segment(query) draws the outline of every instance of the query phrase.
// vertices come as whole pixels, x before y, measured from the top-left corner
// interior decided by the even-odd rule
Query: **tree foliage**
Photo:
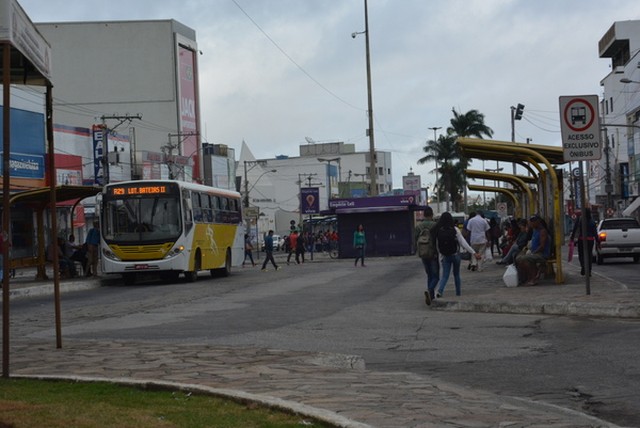
[[[460,211],[460,204],[462,200],[462,191],[467,184],[466,173],[470,160],[462,155],[456,142],[457,137],[475,137],[480,138],[493,136],[493,130],[484,123],[484,115],[475,109],[463,114],[458,112],[452,108],[453,116],[450,122],[446,135],[441,135],[435,140],[427,140],[423,149],[425,155],[418,160],[418,164],[424,164],[430,161],[436,161],[437,171],[439,175],[436,185],[438,189],[436,195],[439,202],[447,193],[451,199],[455,211]]]

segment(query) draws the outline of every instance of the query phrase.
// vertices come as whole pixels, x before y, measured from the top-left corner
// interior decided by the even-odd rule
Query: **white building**
[[[606,138],[605,143],[605,152],[600,162],[591,166],[592,176],[596,183],[596,203],[602,207],[601,217],[609,207],[612,213],[620,215],[639,195],[640,179],[640,20],[615,22],[599,42],[599,57],[611,59],[611,72],[600,82],[603,89],[601,111]]]
[[[255,159],[247,144],[243,143],[237,170],[237,174],[246,203],[258,211],[258,230],[263,231],[270,229],[282,235],[288,231],[292,220],[298,223],[302,220],[299,195],[302,188],[315,187],[319,188],[319,207],[321,211],[328,209],[329,194],[333,198],[365,197],[370,195],[370,173],[369,152],[356,152],[354,145],[341,142],[332,143],[312,143],[299,146],[299,156],[293,157],[284,155],[269,159]],[[391,152],[376,151],[377,182],[379,194],[392,191],[392,169]]]

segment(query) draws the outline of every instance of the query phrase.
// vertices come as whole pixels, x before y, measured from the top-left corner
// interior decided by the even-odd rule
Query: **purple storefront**
[[[410,255],[415,251],[413,239],[415,227],[415,211],[420,211],[425,208],[416,204],[418,198],[414,193],[397,196],[386,196],[366,198],[338,199],[330,200],[329,205],[332,213],[337,216],[338,233],[340,237],[339,244],[339,250],[340,258],[348,258],[355,257],[356,251],[353,247],[353,233],[361,223],[364,227],[366,239],[366,256],[371,257],[397,256]]]

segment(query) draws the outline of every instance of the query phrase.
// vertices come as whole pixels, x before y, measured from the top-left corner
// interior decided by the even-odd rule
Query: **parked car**
[[[620,218],[608,218],[600,221],[597,229],[600,242],[600,248],[595,248],[595,257],[598,264],[603,264],[604,258],[623,257],[632,257],[636,264],[640,259],[640,224],[637,219],[630,217],[624,217]]]

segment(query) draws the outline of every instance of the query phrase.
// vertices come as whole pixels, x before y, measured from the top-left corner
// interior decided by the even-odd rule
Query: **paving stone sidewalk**
[[[104,342],[65,340],[62,349],[55,349],[55,343],[13,340],[11,353],[11,376],[59,377],[89,380],[100,379],[126,383],[165,384],[194,391],[198,390],[258,402],[315,417],[344,427],[441,427],[570,427],[581,426],[592,427],[615,426],[584,414],[531,400],[497,395],[484,391],[465,388],[425,376],[402,372],[382,372],[367,370],[364,362],[357,356],[299,352],[259,348],[213,347],[204,345],[122,341]],[[483,272],[463,272],[463,292],[461,297],[453,296],[453,286],[449,285],[444,297],[425,310],[467,311],[609,317],[640,318],[640,293],[597,273],[591,278],[591,295],[587,296],[583,277],[570,265],[565,267],[565,284],[558,285],[552,280],[543,281],[540,286],[510,288],[504,287],[501,277],[504,267],[489,263]],[[52,283],[36,284],[28,281],[17,282],[13,297],[22,293],[26,296],[52,292]],[[61,291],[101,286],[99,279],[61,281]]]

